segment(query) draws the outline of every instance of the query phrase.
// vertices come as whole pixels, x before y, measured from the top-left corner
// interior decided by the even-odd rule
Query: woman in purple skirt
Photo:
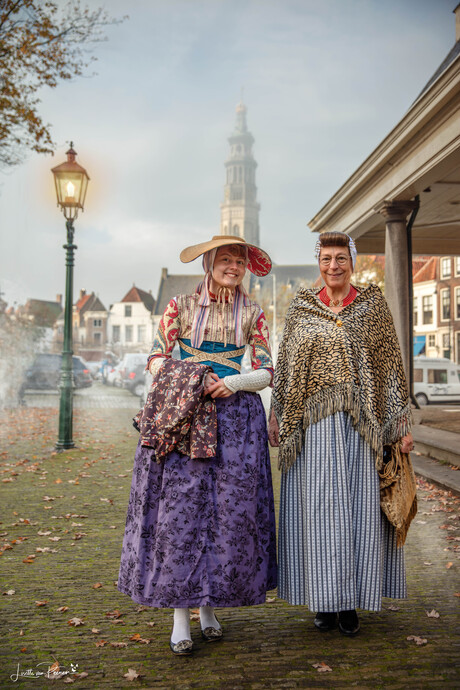
[[[175,654],[190,654],[192,650],[189,607],[199,607],[202,636],[207,642],[222,639],[222,629],[214,613],[214,607],[234,607],[264,603],[267,591],[277,586],[274,507],[265,413],[258,391],[271,384],[273,372],[265,317],[260,307],[248,297],[242,282],[247,269],[259,277],[271,271],[271,260],[264,251],[236,236],[217,235],[207,242],[184,249],[180,259],[186,263],[203,255],[204,278],[193,295],[180,295],[171,300],[164,313],[148,361],[148,367],[153,376],[153,391],[163,375],[175,344],[179,345],[182,360],[212,367],[204,375],[202,387],[206,401],[214,400],[217,419],[217,436],[212,457],[197,457],[172,450],[160,461],[152,447],[147,447],[142,433],[136,453],[117,588],[139,604],[163,608],[174,608],[174,624],[169,645]],[[239,374],[246,345],[250,349],[252,372]],[[207,429],[200,428],[201,435],[207,435]]]

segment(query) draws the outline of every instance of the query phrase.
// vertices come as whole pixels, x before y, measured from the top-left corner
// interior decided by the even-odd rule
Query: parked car
[[[88,369],[89,369],[93,379],[95,380],[101,378],[102,361],[90,361],[92,362],[87,362]]]
[[[107,365],[106,381],[107,385],[117,386],[121,386],[121,379],[120,374],[121,362],[113,366]]]
[[[25,371],[25,378],[21,386],[21,393],[28,389],[57,389],[60,381],[62,358],[62,354],[38,354],[31,366]],[[87,387],[92,385],[92,379],[91,374],[85,362],[81,357],[73,356],[73,372],[75,387],[80,388]]]
[[[127,379],[124,380],[124,387],[132,392],[134,396],[141,397],[143,394],[145,383],[144,374],[148,374],[148,372],[145,372],[145,364],[137,365],[135,369],[129,373]]]
[[[136,369],[141,366],[145,368],[148,358],[148,353],[128,353],[124,355],[119,368],[121,382],[121,386],[130,390],[132,389],[133,382],[136,376]]]
[[[424,356],[416,356],[414,359],[414,393],[417,400],[421,406],[437,402],[460,402],[460,365],[456,364],[447,358],[432,358]]]

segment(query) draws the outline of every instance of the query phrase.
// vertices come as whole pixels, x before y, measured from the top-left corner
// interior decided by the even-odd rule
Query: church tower
[[[230,154],[225,162],[226,172],[226,183],[224,187],[224,200],[221,204],[221,218],[220,233],[227,235],[237,235],[243,238],[249,243],[259,245],[259,215],[260,205],[257,201],[257,190],[255,182],[255,173],[257,164],[253,157],[252,150],[254,138],[247,128],[246,118],[247,108],[241,101],[236,108],[236,122],[234,130],[228,139],[230,146]]]

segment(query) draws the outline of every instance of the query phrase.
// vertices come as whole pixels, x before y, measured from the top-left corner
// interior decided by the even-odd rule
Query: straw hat
[[[214,235],[211,240],[188,247],[183,250],[180,255],[180,260],[184,263],[191,262],[208,251],[220,247],[230,245],[242,245],[247,248],[248,256],[248,264],[247,268],[256,276],[264,276],[268,274],[272,267],[272,263],[268,254],[257,246],[248,243],[242,238],[238,236],[228,235]]]

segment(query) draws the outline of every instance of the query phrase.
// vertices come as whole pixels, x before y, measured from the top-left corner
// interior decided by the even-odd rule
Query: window
[[[414,372],[413,370],[414,376],[414,382],[422,382],[423,380],[423,369],[418,368],[414,368]]]
[[[445,332],[442,336],[442,356],[446,358],[450,359],[450,334]]]
[[[436,335],[434,334],[429,334],[428,337],[428,346],[432,348],[435,347],[436,347]]]
[[[441,316],[442,320],[450,320],[450,311],[451,313],[450,304],[450,290],[446,289],[441,291]]]
[[[125,341],[128,342],[132,342],[133,338],[133,328],[130,324],[129,326],[125,326]]]
[[[441,369],[428,369],[428,383],[433,384],[443,384],[447,383],[447,370]]]
[[[416,301],[414,302],[413,313],[413,325],[416,326],[418,325],[418,305]]]
[[[131,317],[132,315],[132,306],[130,305],[125,305],[124,313],[125,317]]]
[[[433,295],[426,295],[422,297],[423,324],[433,324]]]
[[[101,334],[100,332],[96,332],[95,334],[94,332],[94,342],[96,345],[100,345],[101,343]]]
[[[450,278],[451,276],[451,259],[450,257],[446,257],[441,259],[441,278]]]
[[[456,302],[455,311],[455,317],[456,319],[460,319],[460,287],[457,287],[455,293],[456,297],[455,298]]]
[[[102,325],[102,320],[100,319],[94,319],[93,322],[93,327],[101,327]]]
[[[236,223],[233,227],[233,234],[239,236],[239,227]]]
[[[119,342],[120,340],[120,326],[118,325],[112,327],[112,342]]]
[[[460,276],[460,257],[456,257],[455,260],[455,274],[456,276]]]
[[[146,340],[146,326],[144,325],[138,325],[137,330],[137,342],[142,343]]]

